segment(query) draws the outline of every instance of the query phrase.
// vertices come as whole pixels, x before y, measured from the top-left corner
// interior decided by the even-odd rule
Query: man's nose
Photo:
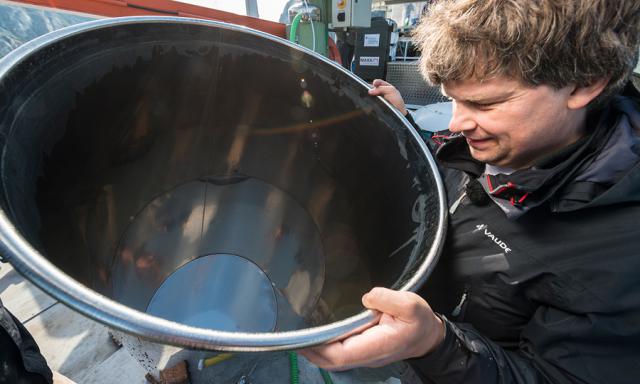
[[[452,117],[449,123],[449,131],[453,133],[459,133],[475,129],[477,125],[470,110],[461,103],[453,102],[452,111]]]

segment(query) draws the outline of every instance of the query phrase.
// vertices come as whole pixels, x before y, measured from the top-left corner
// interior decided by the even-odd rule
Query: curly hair
[[[559,89],[571,84],[585,86],[602,79],[609,79],[609,83],[594,103],[599,104],[618,92],[629,79],[638,60],[640,32],[640,0],[440,0],[433,3],[425,13],[413,36],[421,51],[420,69],[424,77],[433,84],[470,78],[484,80],[498,76],[507,76],[518,79],[531,86],[545,84]]]

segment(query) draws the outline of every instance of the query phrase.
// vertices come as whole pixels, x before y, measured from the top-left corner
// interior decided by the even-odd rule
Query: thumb
[[[369,309],[376,310],[380,312],[385,313],[405,321],[414,321],[421,311],[429,308],[427,303],[418,295],[412,292],[402,291],[397,291],[385,288],[376,287],[362,297],[363,305]]]

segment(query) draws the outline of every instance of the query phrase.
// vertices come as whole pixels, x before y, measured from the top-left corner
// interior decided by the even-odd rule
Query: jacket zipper
[[[461,314],[467,299],[470,287],[467,282],[464,287],[464,290],[459,302],[450,314],[454,317],[458,317]],[[456,212],[459,207],[464,199],[468,195],[465,190],[456,201],[450,206],[449,210],[449,214],[452,215]]]
[[[466,197],[466,191],[460,195],[460,197],[450,206],[449,210],[449,214],[452,215],[454,214],[464,198]]]
[[[458,304],[453,310],[451,314],[453,317],[457,317],[461,314],[463,307],[466,302],[468,296],[469,288],[469,284],[465,284],[465,286],[464,291]]]

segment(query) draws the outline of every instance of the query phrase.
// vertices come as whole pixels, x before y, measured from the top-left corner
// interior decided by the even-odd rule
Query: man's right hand
[[[388,102],[401,112],[405,117],[408,112],[405,105],[404,101],[400,93],[394,86],[387,82],[380,79],[376,79],[372,82],[373,88],[369,89],[368,93],[373,96],[381,96]]]
[[[405,291],[397,291],[385,288],[374,288],[362,297],[362,303],[367,308],[381,313],[378,323],[358,334],[353,335],[343,340],[298,351],[310,361],[320,367],[331,370],[340,371],[357,367],[380,367],[398,361],[426,355],[436,349],[444,340],[446,331],[444,323],[432,310],[428,303],[417,294]]]

